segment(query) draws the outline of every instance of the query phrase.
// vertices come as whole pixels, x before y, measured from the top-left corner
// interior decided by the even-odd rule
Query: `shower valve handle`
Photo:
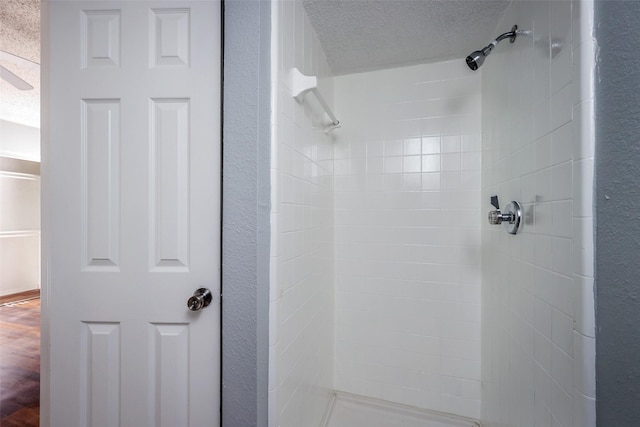
[[[498,200],[498,196],[497,195],[493,195],[492,197],[491,195],[491,205],[495,207],[498,212],[500,209]]]
[[[488,216],[488,220],[491,225],[498,225],[504,222],[512,223],[514,220],[514,215],[511,213],[503,213],[498,210],[493,210],[495,211],[490,211]]]
[[[501,212],[499,208],[498,197],[493,195],[491,198],[491,203],[496,209],[488,213],[488,222],[492,225],[497,225],[504,224],[509,234],[516,234],[521,225],[522,215],[522,210],[521,206],[518,202],[514,201],[509,202],[505,208],[505,212]]]
[[[490,200],[492,205],[496,210],[489,212],[488,216],[488,220],[491,225],[498,225],[503,222],[511,222],[514,216],[510,213],[501,213],[497,194],[493,195]]]

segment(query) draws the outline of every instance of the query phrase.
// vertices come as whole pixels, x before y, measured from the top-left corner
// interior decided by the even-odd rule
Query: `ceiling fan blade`
[[[14,65],[32,70],[38,72],[40,71],[40,64],[24,58],[3,50],[0,50],[0,61],[5,61]]]
[[[34,89],[34,87],[22,79],[6,68],[0,64],[0,77],[15,87],[20,90],[30,90]]]

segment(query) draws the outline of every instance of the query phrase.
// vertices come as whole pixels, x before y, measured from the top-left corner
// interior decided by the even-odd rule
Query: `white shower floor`
[[[372,399],[337,393],[335,397],[324,427],[479,427],[478,423],[467,419],[419,410]]]

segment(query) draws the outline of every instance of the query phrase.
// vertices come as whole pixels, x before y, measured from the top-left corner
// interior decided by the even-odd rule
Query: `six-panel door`
[[[44,249],[50,265],[46,282],[50,328],[50,427],[95,426],[149,427],[219,426],[220,354],[219,294],[220,244],[220,105],[221,32],[220,3],[211,1],[159,1],[88,2],[52,0],[48,6],[48,31],[42,34],[49,46],[48,100],[44,106],[47,140],[45,209],[48,240]],[[197,288],[210,288],[214,296],[213,304],[197,312],[189,311],[185,302]]]

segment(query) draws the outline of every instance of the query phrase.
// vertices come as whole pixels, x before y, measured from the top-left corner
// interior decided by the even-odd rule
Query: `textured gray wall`
[[[224,46],[223,123],[222,279],[223,295],[222,320],[222,427],[266,426],[268,417],[268,321],[269,287],[270,144],[270,0],[225,0],[224,10],[225,40]]]
[[[598,1],[595,8],[596,38],[600,47],[596,83],[596,260],[596,337],[597,425],[604,427],[635,427],[640,425],[640,55],[640,36],[638,24],[640,20],[640,1]]]

